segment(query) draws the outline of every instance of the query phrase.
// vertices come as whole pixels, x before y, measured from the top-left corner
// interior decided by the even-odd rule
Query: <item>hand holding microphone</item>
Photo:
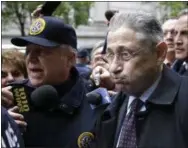
[[[115,85],[112,79],[111,78],[110,72],[104,68],[100,66],[98,66],[93,69],[91,77],[94,81],[97,86],[103,87],[108,89],[109,90],[113,90],[115,86]]]
[[[43,111],[47,111],[55,107],[59,103],[59,99],[57,91],[52,86],[48,85],[44,85],[36,89],[32,92],[28,92],[28,89],[24,86],[19,86],[21,85],[12,88],[14,99],[16,106],[13,107],[8,110],[9,115],[13,118],[18,125],[25,130],[26,128],[28,119],[32,118],[34,112],[34,115],[37,115],[39,110],[39,112]],[[28,110],[26,107],[24,106],[28,106]]]
[[[31,13],[32,18],[37,19],[35,18],[41,17],[44,15],[40,12],[42,11],[42,6],[44,5],[38,5],[36,9]]]
[[[37,7],[33,12],[32,14],[31,12],[31,16],[35,19],[39,17],[46,16],[51,16],[52,14],[59,5],[60,5],[61,1],[48,1],[44,3],[45,4],[39,5]]]

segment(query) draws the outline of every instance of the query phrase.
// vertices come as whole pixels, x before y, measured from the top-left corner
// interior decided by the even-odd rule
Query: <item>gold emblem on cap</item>
[[[90,132],[85,132],[81,134],[78,138],[77,143],[79,147],[80,148],[87,148],[90,143],[91,143],[94,138],[94,135]]]
[[[39,18],[35,20],[31,25],[29,34],[32,35],[37,35],[41,33],[45,28],[46,23],[44,19],[43,18]]]

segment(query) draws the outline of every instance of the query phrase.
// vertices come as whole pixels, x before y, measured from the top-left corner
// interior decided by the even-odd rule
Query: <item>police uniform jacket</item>
[[[101,111],[103,107],[99,107],[94,109],[92,109],[90,105],[87,101],[86,95],[87,91],[84,81],[80,77],[76,68],[73,68],[71,72],[72,76],[71,75],[71,80],[75,79],[75,83],[67,93],[61,93],[65,92],[66,86],[54,86],[58,92],[60,97],[61,102],[58,109],[54,111],[37,111],[29,112],[25,118],[28,125],[24,134],[25,147],[42,147],[47,148],[45,147],[57,148],[61,147],[62,148],[76,148],[82,145],[86,145],[88,140],[94,136],[90,133],[93,128],[97,117]],[[28,80],[24,83],[28,88],[32,87]]]
[[[81,76],[86,79],[88,80],[89,79],[92,72],[92,69],[90,68],[85,64],[76,64],[76,67],[80,75]]]

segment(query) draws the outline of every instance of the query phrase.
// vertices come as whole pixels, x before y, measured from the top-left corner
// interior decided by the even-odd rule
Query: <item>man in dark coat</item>
[[[132,11],[121,13],[117,13],[112,19],[109,27],[109,31],[107,39],[107,46],[106,55],[109,65],[109,70],[115,83],[122,91],[114,98],[112,103],[105,110],[96,123],[96,128],[94,129],[95,139],[93,142],[93,147],[102,148],[184,148],[188,147],[188,119],[187,121],[188,103],[188,81],[187,77],[180,77],[177,73],[166,67],[163,63],[166,55],[167,47],[163,39],[163,34],[159,23],[153,15],[140,11],[138,12]]]
[[[175,26],[175,55],[177,60],[174,63],[172,67],[173,69],[181,75],[188,76],[188,32],[187,34],[188,26],[188,9],[186,9],[181,12],[179,17]]]
[[[15,91],[18,93],[14,94],[15,103],[17,100],[26,98],[22,96],[28,96],[22,103],[29,106],[30,110],[28,112],[27,108],[22,110],[20,103],[14,104],[19,106],[13,108],[9,113],[15,120],[17,124],[26,128],[23,131],[24,142],[26,147],[49,147],[54,148],[58,147],[69,148],[74,148],[83,147],[83,145],[87,145],[88,141],[92,139],[93,135],[91,132],[94,126],[97,116],[100,112],[101,107],[97,108],[92,108],[88,102],[86,96],[87,91],[86,85],[75,67],[76,59],[75,51],[77,47],[77,39],[75,31],[70,25],[64,23],[61,19],[54,17],[49,17],[45,17],[37,18],[32,24],[30,28],[29,35],[25,37],[17,37],[12,39],[11,41],[14,45],[21,46],[26,46],[26,66],[28,74],[28,80],[20,82],[16,82],[12,84],[12,93],[17,87],[21,91]],[[56,94],[50,97],[51,104],[47,101],[48,96],[42,100],[41,99],[49,90],[45,90],[42,94],[32,98],[33,91],[35,91],[45,85],[49,85],[55,89]],[[4,93],[4,97],[11,96]]]

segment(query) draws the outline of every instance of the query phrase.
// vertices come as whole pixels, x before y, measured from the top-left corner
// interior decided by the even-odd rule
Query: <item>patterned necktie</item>
[[[143,103],[141,100],[136,98],[137,99],[134,99],[130,105],[130,109],[129,113],[126,116],[124,120],[122,125],[121,134],[120,136],[118,148],[135,148],[137,147],[136,134],[136,125],[135,114],[138,108],[138,105],[140,109],[140,106],[144,104]]]

